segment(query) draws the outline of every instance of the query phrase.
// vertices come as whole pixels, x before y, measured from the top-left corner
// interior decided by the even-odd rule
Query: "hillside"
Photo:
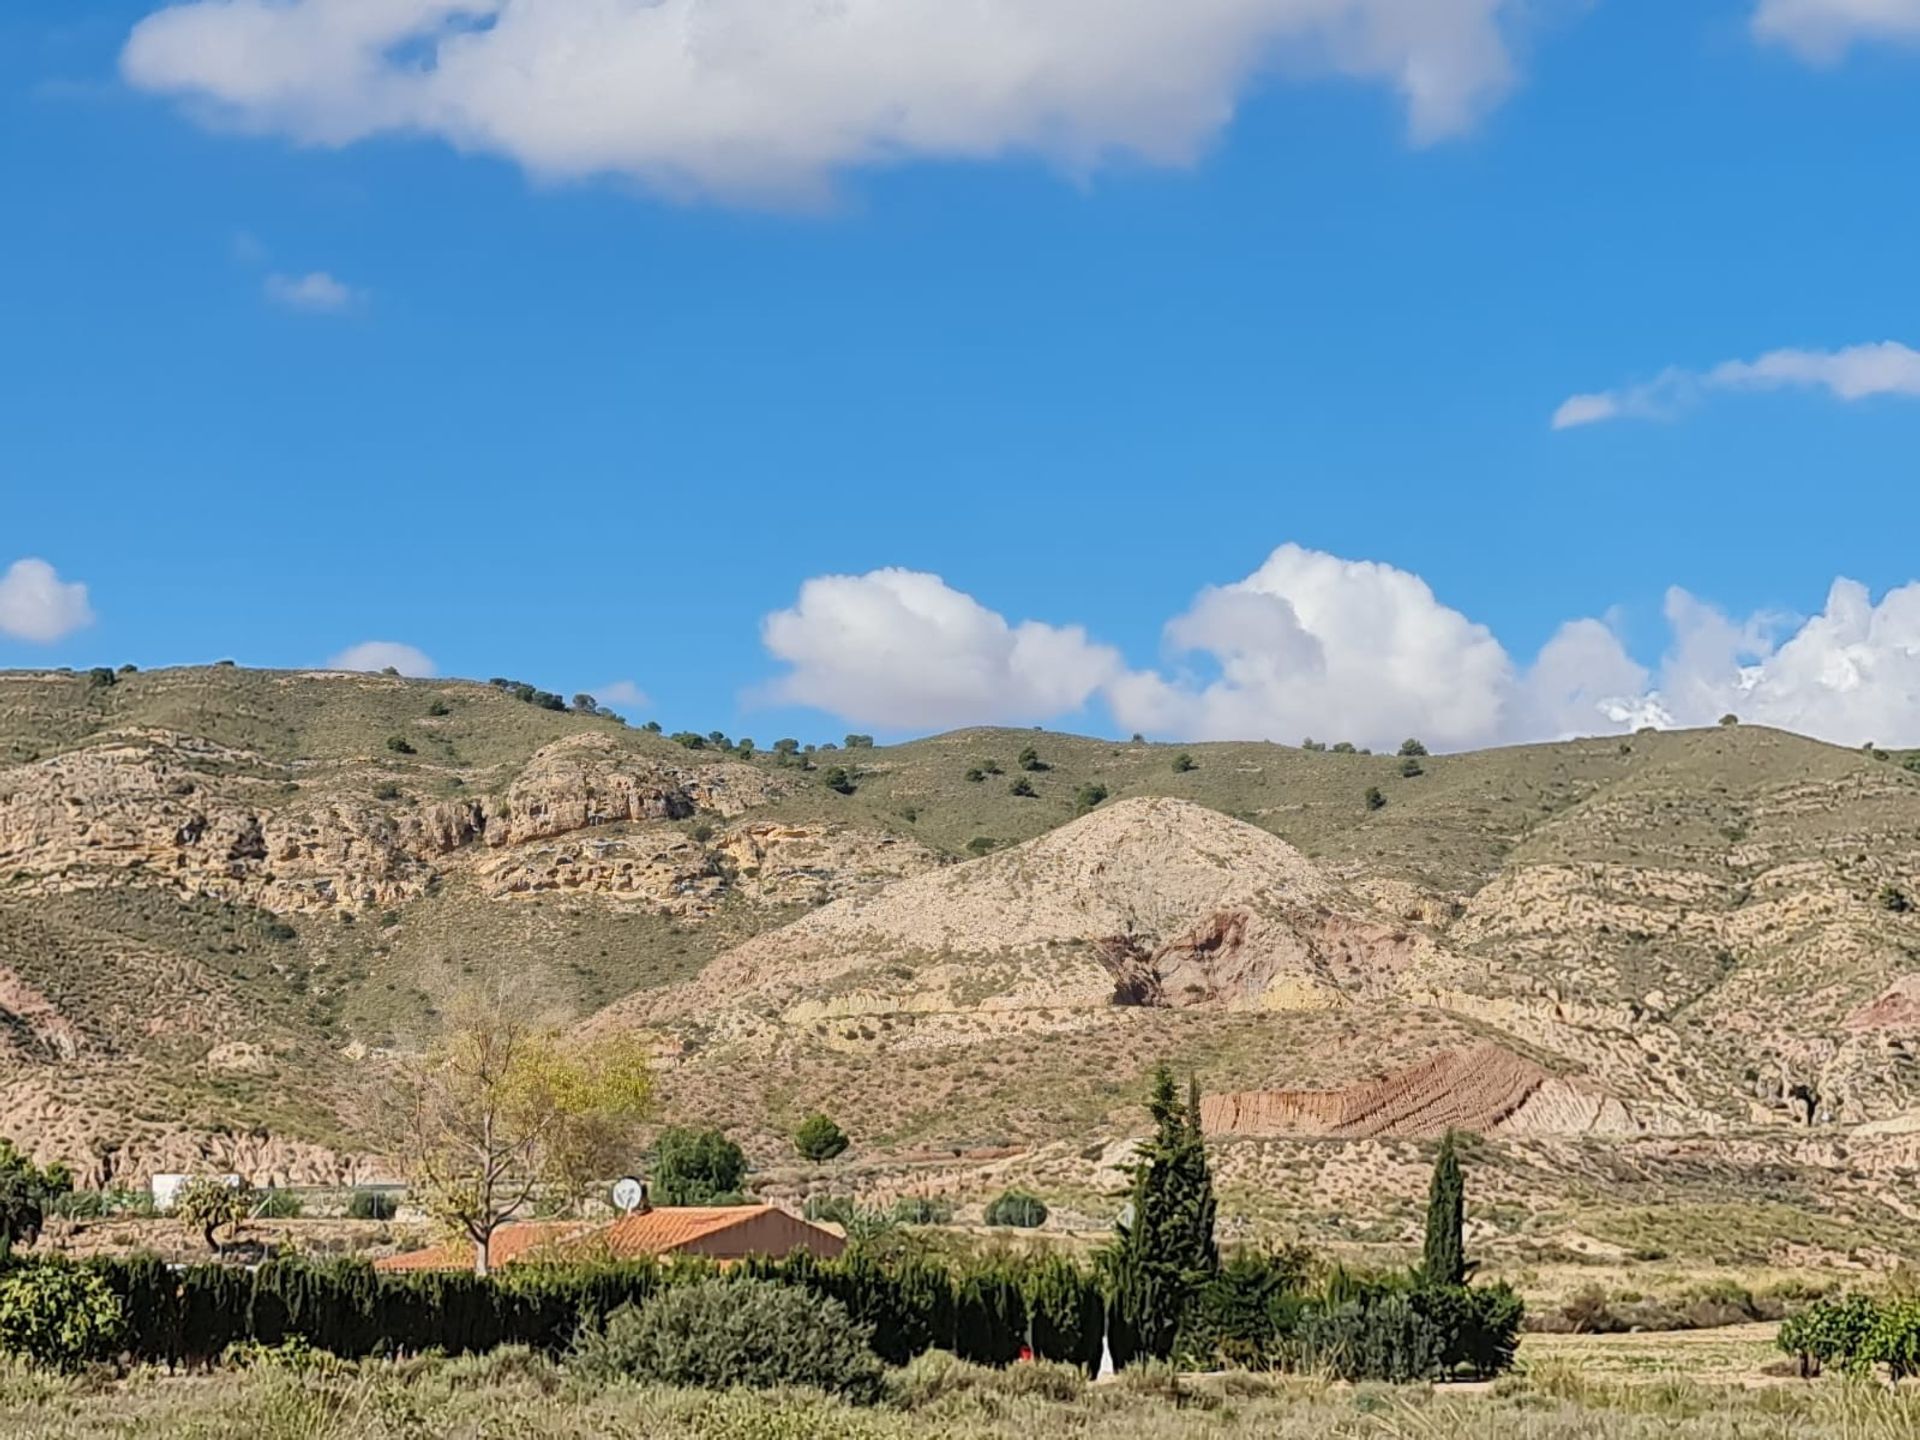
[[[1481,1131],[1512,1188],[1511,1228],[1604,1229],[1591,1205],[1632,1190],[1617,1166],[1690,1205],[1751,1204],[1757,1186],[1846,1204],[1863,1234],[1898,1231],[1893,1178],[1920,1160],[1917,1111],[1920,778],[1889,759],[1744,726],[1400,760],[1264,744],[1153,745],[994,729],[794,757],[684,746],[605,717],[545,709],[493,684],[211,667],[146,674],[0,674],[0,1095],[17,1139],[101,1182],[215,1162],[279,1179],[328,1180],[392,1167],[370,1150],[383,1056],[430,1042],[449,1000],[481,982],[510,982],[558,1023],[641,1029],[656,1041],[669,1117],[717,1120],[744,1136],[776,1187],[823,1182],[780,1163],[785,1129],[813,1107],[840,1115],[858,1143],[831,1183],[977,1195],[1023,1176],[1097,1221],[1149,1065],[1166,1057],[1201,1075],[1231,1197],[1250,1225],[1361,1208],[1393,1232],[1412,1146],[1451,1124]]]

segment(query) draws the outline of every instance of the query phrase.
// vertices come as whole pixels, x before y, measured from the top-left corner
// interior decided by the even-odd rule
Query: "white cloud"
[[[933,575],[901,569],[885,569],[858,576],[825,576],[804,582],[795,607],[767,616],[761,631],[767,650],[791,668],[768,688],[771,700],[823,709],[855,722],[886,727],[946,727],[970,724],[1028,722],[1076,711],[1120,667],[1117,652],[1091,643],[1078,627],[1059,628],[1031,621],[1014,625]]]
[[[631,680],[617,680],[600,687],[591,692],[596,700],[604,706],[624,712],[644,711],[652,707],[652,700],[641,687]]]
[[[1859,344],[1834,351],[1778,349],[1750,361],[1728,360],[1701,372],[1670,368],[1650,381],[1611,391],[1573,395],[1563,402],[1552,417],[1552,428],[1561,430],[1618,418],[1669,419],[1710,392],[1822,388],[1836,398],[1850,402],[1883,395],[1920,397],[1920,352],[1896,341]]]
[[[94,620],[85,583],[62,581],[52,565],[38,558],[25,558],[14,562],[0,578],[0,636],[39,643],[51,643],[91,624]]]
[[[410,678],[431,678],[438,672],[432,659],[416,647],[398,642],[374,640],[355,645],[330,658],[328,668],[337,670],[376,672],[391,668]]]
[[[824,709],[854,723],[913,729],[1040,721],[1070,715],[1095,698],[1103,700],[1117,729],[1176,739],[1344,740],[1381,750],[1412,734],[1441,750],[1621,732],[1645,726],[1710,726],[1724,713],[1842,743],[1920,744],[1920,581],[1892,590],[1876,606],[1861,584],[1836,580],[1821,613],[1797,623],[1769,613],[1734,621],[1677,588],[1666,599],[1670,644],[1655,674],[1632,659],[1608,623],[1587,617],[1563,624],[1529,665],[1518,665],[1488,629],[1442,603],[1418,575],[1284,544],[1246,580],[1205,590],[1165,628],[1169,649],[1183,666],[1197,658],[1204,671],[1133,669],[1078,628],[1009,621],[932,575],[896,570],[807,581],[795,608],[767,618],[767,648],[792,668],[772,686],[772,699]]]
[[[1785,45],[1813,63],[1831,63],[1839,60],[1853,44],[1877,41],[1920,44],[1920,0],[1760,0],[1753,14],[1753,30],[1761,39]]]
[[[297,276],[276,273],[268,275],[263,282],[264,292],[269,300],[286,308],[311,313],[334,313],[347,309],[362,298],[361,292],[322,270]]]
[[[1520,0],[839,0],[186,0],[159,10],[136,25],[122,55],[123,74],[138,88],[185,97],[212,121],[337,147],[380,134],[429,133],[465,150],[507,156],[542,178],[624,175],[665,190],[764,200],[818,195],[836,171],[916,157],[974,160],[1029,153],[1081,172],[1119,155],[1164,165],[1190,162],[1229,123],[1240,96],[1263,70],[1330,73],[1391,85],[1406,103],[1412,137],[1424,142],[1462,131],[1511,88],[1513,65],[1503,31]]]

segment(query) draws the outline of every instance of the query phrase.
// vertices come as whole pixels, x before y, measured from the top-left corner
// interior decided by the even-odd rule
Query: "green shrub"
[[[1415,778],[1421,776],[1424,772],[1423,768],[1418,759],[1409,755],[1401,760],[1398,769],[1400,776],[1404,778]]]
[[[1431,1381],[1441,1375],[1443,1349],[1439,1332],[1406,1292],[1392,1292],[1307,1311],[1300,1324],[1301,1354],[1307,1368],[1347,1382],[1373,1380],[1399,1384]]]
[[[982,783],[986,778],[986,772],[981,768],[977,766],[968,768],[964,774],[964,779],[971,783]]]
[[[987,1226],[1022,1228],[1037,1228],[1045,1224],[1049,1213],[1048,1208],[1038,1197],[1016,1189],[1009,1189],[990,1201],[985,1208],[984,1219]]]
[[[1021,770],[1031,772],[1040,772],[1048,770],[1050,766],[1041,760],[1033,747],[1029,746],[1022,749],[1017,758],[1017,764]]]
[[[62,1261],[44,1260],[11,1268],[0,1280],[0,1348],[42,1368],[72,1372],[113,1353],[125,1332],[125,1316],[120,1299],[100,1273]]]
[[[451,707],[443,700],[437,699],[430,703],[426,713],[430,716],[437,718],[449,716],[452,712]]]
[[[886,1378],[889,1402],[902,1410],[926,1409],[960,1397],[1000,1400],[1033,1399],[1067,1405],[1085,1396],[1087,1383],[1086,1372],[1072,1365],[1038,1360],[1001,1369],[972,1363],[941,1349],[923,1353]]]
[[[416,753],[415,748],[404,736],[396,735],[389,737],[386,743],[386,747],[390,752],[400,755],[412,755]]]
[[[1023,775],[1010,782],[1008,789],[1010,795],[1019,798],[1035,798],[1036,792],[1031,782]]]
[[[872,1328],[855,1322],[841,1303],[801,1288],[751,1280],[712,1279],[668,1289],[639,1307],[625,1306],[611,1314],[603,1327],[584,1330],[573,1352],[573,1365],[583,1376],[602,1381],[618,1379],[707,1389],[808,1387],[866,1404],[880,1398],[884,1366],[871,1347]]]
[[[1400,757],[1426,757],[1429,753],[1427,748],[1419,739],[1410,738],[1403,741],[1399,748],[1398,753]]]
[[[1075,807],[1077,812],[1082,813],[1088,812],[1106,800],[1110,794],[1107,787],[1097,781],[1079,787],[1075,796]]]
[[[719,1131],[672,1128],[662,1132],[657,1141],[652,1182],[655,1197],[665,1205],[703,1205],[726,1202],[738,1195],[746,1175],[747,1163],[741,1148]]]
[[[1280,1368],[1291,1360],[1297,1348],[1294,1338],[1307,1303],[1304,1293],[1311,1255],[1300,1247],[1286,1247],[1270,1252],[1244,1252],[1230,1256],[1216,1273],[1202,1282],[1194,1291],[1181,1317],[1175,1352],[1187,1369],[1235,1368],[1256,1370]]]
[[[1889,1379],[1896,1384],[1906,1378],[1920,1373],[1920,1299],[1904,1298],[1883,1304],[1865,1346],[1866,1359],[1887,1368]]]
[[[1364,795],[1365,808],[1369,811],[1376,811],[1384,807],[1387,802],[1384,795],[1378,787],[1368,787]]]
[[[1181,752],[1174,757],[1171,768],[1177,773],[1184,773],[1189,772],[1197,768],[1197,764],[1189,753]]]
[[[857,788],[851,775],[845,767],[833,766],[826,769],[822,775],[822,783],[830,790],[845,795],[854,794]]]
[[[1872,1341],[1881,1318],[1881,1307],[1868,1296],[1855,1294],[1815,1302],[1782,1322],[1776,1340],[1781,1349],[1798,1357],[1803,1375],[1815,1375],[1828,1365],[1854,1374],[1868,1371],[1874,1362]]]
[[[346,1213],[349,1218],[357,1220],[387,1221],[393,1218],[397,1210],[397,1198],[390,1193],[376,1190],[355,1189],[349,1199]]]
[[[982,836],[975,836],[969,840],[965,848],[969,854],[976,856],[983,856],[996,848],[999,842],[994,838]]]
[[[823,1113],[816,1112],[806,1117],[795,1132],[794,1141],[797,1152],[805,1159],[817,1163],[835,1158],[846,1150],[850,1142],[844,1131],[830,1118]]]

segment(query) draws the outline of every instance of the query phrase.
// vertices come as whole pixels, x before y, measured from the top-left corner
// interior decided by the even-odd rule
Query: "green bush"
[[[795,1132],[794,1141],[797,1152],[805,1159],[817,1163],[835,1158],[846,1150],[850,1142],[844,1131],[830,1118],[823,1113],[816,1112],[806,1117]]]
[[[1031,782],[1023,775],[1010,782],[1008,789],[1010,795],[1019,798],[1035,798],[1036,792]]]
[[[387,1221],[393,1218],[397,1210],[397,1198],[390,1193],[376,1190],[356,1189],[349,1198],[346,1214],[349,1218],[357,1220]]]
[[[67,1373],[113,1354],[127,1329],[122,1302],[107,1281],[95,1270],[63,1262],[43,1261],[10,1269],[0,1280],[0,1348],[37,1366]]]
[[[1420,741],[1414,738],[1410,738],[1403,741],[1399,748],[1398,753],[1400,757],[1426,757],[1429,753],[1427,747]]]
[[[1171,768],[1177,773],[1184,773],[1189,772],[1197,768],[1197,764],[1189,753],[1181,752],[1174,757]]]
[[[848,796],[856,792],[857,787],[852,777],[844,767],[832,766],[823,771],[822,782],[827,789]]]
[[[1368,787],[1364,795],[1365,808],[1370,811],[1376,811],[1384,807],[1387,803],[1384,795],[1378,787]]]
[[[703,1205],[733,1202],[740,1192],[748,1168],[741,1148],[719,1131],[672,1128],[662,1132],[657,1141],[652,1181],[655,1197],[665,1205]]]
[[[1049,1214],[1048,1207],[1037,1197],[1016,1189],[1009,1189],[990,1201],[985,1208],[984,1219],[987,1226],[1022,1228],[1037,1228],[1045,1224]]]
[[[1405,1292],[1391,1292],[1308,1311],[1300,1324],[1301,1355],[1306,1368],[1349,1382],[1371,1380],[1397,1384],[1431,1381],[1441,1376],[1443,1348],[1438,1330]]]
[[[403,736],[396,735],[388,738],[386,742],[386,747],[390,752],[400,755],[415,755],[415,747]]]
[[[1877,1358],[1873,1341],[1880,1323],[1882,1307],[1870,1297],[1854,1294],[1815,1302],[1782,1322],[1776,1342],[1786,1352],[1798,1357],[1803,1375],[1817,1375],[1828,1365],[1852,1374],[1869,1371]]]
[[[891,1213],[897,1223],[913,1225],[944,1225],[951,1222],[953,1215],[953,1206],[948,1202],[930,1197],[918,1196],[902,1196],[895,1201]]]
[[[884,1366],[872,1348],[872,1328],[855,1322],[839,1302],[800,1288],[753,1280],[712,1279],[669,1289],[639,1307],[624,1306],[609,1316],[604,1326],[583,1331],[573,1353],[572,1364],[583,1376],[603,1382],[616,1379],[708,1389],[808,1387],[866,1404],[880,1398]]]

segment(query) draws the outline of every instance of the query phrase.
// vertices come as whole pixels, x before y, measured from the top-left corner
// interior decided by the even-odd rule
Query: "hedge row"
[[[366,1262],[273,1261],[251,1271],[208,1264],[175,1270],[150,1257],[88,1262],[118,1298],[125,1318],[125,1350],[131,1359],[176,1367],[212,1364],[230,1345],[249,1341],[270,1346],[295,1338],[344,1358],[424,1353],[477,1353],[516,1344],[555,1355],[570,1346],[583,1325],[595,1325],[622,1305],[642,1303],[665,1286],[710,1276],[715,1269],[704,1262],[639,1262],[583,1267],[519,1266],[483,1278],[466,1272],[378,1273]],[[1000,1264],[954,1273],[935,1263],[912,1261],[887,1265],[859,1255],[826,1262],[798,1252],[785,1260],[756,1260],[734,1267],[732,1274],[799,1285],[840,1301],[855,1319],[874,1326],[876,1352],[895,1365],[935,1347],[983,1364],[1006,1365],[1028,1345],[1038,1357],[1096,1369],[1100,1359],[1105,1309],[1094,1274],[1063,1259]]]
[[[1849,1374],[1864,1375],[1883,1365],[1894,1382],[1920,1373],[1920,1297],[1874,1299],[1860,1294],[1816,1302],[1781,1323],[1777,1344],[1788,1353],[1798,1357],[1803,1376],[1813,1376],[1829,1365]]]
[[[279,1260],[250,1270],[214,1265],[172,1269],[151,1256],[85,1262],[118,1304],[115,1351],[134,1361],[177,1367],[210,1366],[233,1344],[277,1345],[293,1339],[347,1359],[425,1353],[474,1354],[511,1344],[557,1355],[622,1306],[642,1304],[665,1288],[714,1276],[711,1262],[679,1260],[574,1267],[519,1265],[483,1278],[466,1272],[379,1273],[365,1262]],[[1409,1380],[1497,1374],[1511,1364],[1521,1304],[1507,1287],[1424,1287],[1409,1281],[1335,1274],[1319,1294],[1306,1294],[1304,1265],[1290,1256],[1237,1256],[1197,1289],[1186,1309],[1174,1356],[1187,1366],[1310,1369],[1355,1379]],[[743,1261],[729,1275],[798,1286],[841,1303],[853,1319],[872,1328],[874,1351],[896,1366],[934,1348],[986,1365],[1007,1365],[1023,1353],[1096,1372],[1106,1341],[1120,1367],[1137,1359],[1126,1339],[1135,1329],[1111,1308],[1098,1272],[1062,1257],[994,1260],[959,1270],[925,1258],[885,1262],[858,1253],[828,1262],[801,1252],[784,1259]],[[0,1282],[0,1297],[57,1293],[59,1287],[14,1285],[15,1279],[50,1270],[73,1274],[71,1261],[16,1260]]]

